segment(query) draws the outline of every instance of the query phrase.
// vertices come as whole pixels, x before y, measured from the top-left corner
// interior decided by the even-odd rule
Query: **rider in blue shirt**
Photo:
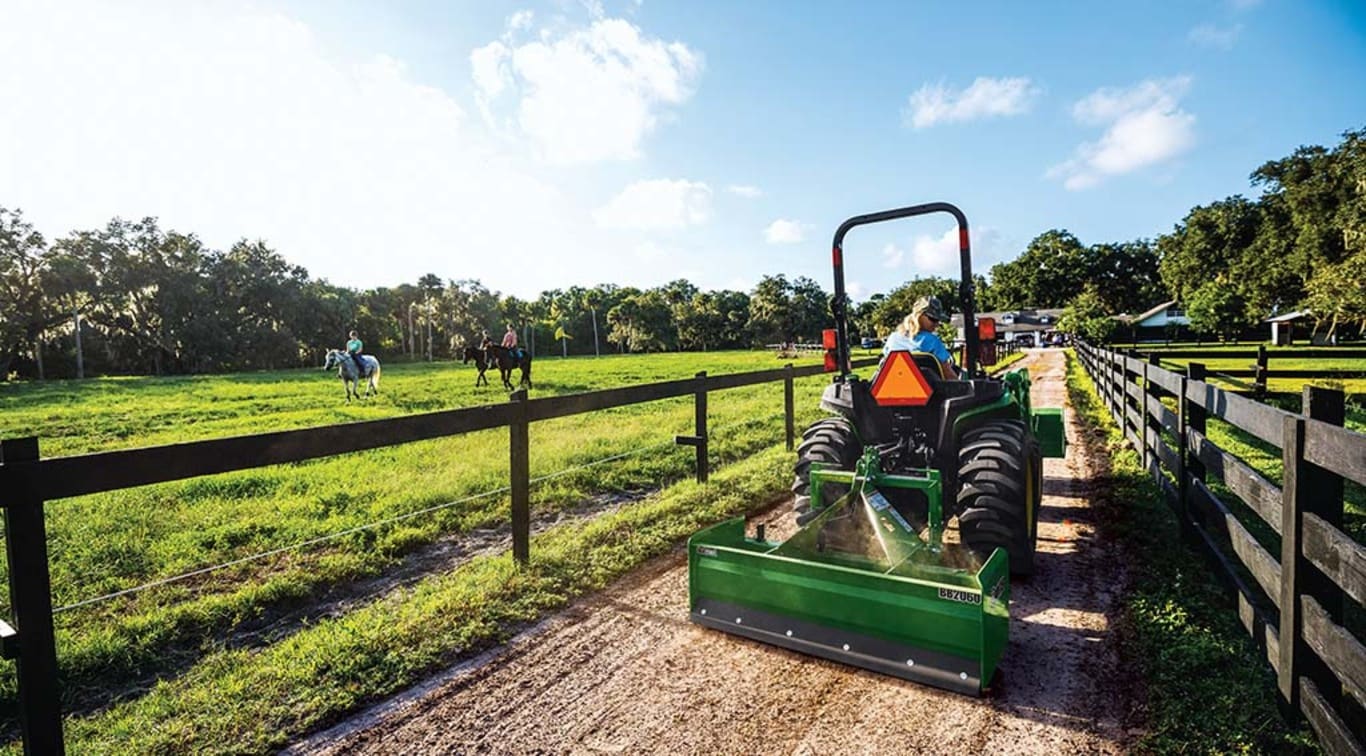
[[[884,356],[893,351],[923,352],[932,354],[940,361],[944,375],[952,379],[960,377],[953,362],[953,358],[943,341],[936,333],[937,326],[948,319],[937,297],[929,296],[918,299],[913,306],[911,314],[906,317],[897,329],[890,334],[885,343],[883,352]]]

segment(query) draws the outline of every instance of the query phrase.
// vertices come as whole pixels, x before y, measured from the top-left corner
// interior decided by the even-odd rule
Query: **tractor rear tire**
[[[997,546],[1007,551],[1012,576],[1028,576],[1033,574],[1039,504],[1041,500],[1042,463],[1040,449],[1025,422],[1017,420],[993,420],[966,432],[962,439],[959,454],[957,505],[960,535],[966,545],[985,560]]]
[[[797,449],[797,460],[794,467],[795,475],[792,490],[795,495],[795,507],[798,525],[804,524],[815,514],[811,510],[811,494],[810,473],[813,463],[819,462],[839,470],[853,470],[863,452],[863,446],[849,421],[841,417],[832,417],[818,421],[804,431],[802,440]],[[849,491],[848,486],[834,483],[825,483],[821,491],[821,502],[828,507]]]

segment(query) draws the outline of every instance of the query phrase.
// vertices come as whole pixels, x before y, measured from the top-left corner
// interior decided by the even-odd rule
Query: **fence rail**
[[[823,365],[787,366],[777,369],[711,376],[702,371],[692,378],[529,400],[524,390],[514,393],[506,403],[347,424],[55,458],[41,459],[37,437],[0,441],[0,505],[3,509],[14,627],[0,620],[0,652],[17,662],[20,728],[25,754],[59,754],[64,752],[44,510],[47,501],[375,449],[502,427],[509,428],[509,488],[513,557],[524,563],[530,558],[530,423],[636,404],[692,396],[695,407],[694,435],[675,437],[676,443],[696,448],[696,479],[704,482],[708,476],[707,397],[712,392],[781,381],[784,385],[785,439],[790,450],[795,442],[793,380],[824,373]],[[852,368],[878,364],[876,357],[852,360]]]
[[[1252,378],[1251,391],[1256,398],[1266,397],[1269,379],[1334,379],[1366,377],[1366,365],[1360,369],[1340,368],[1298,369],[1271,369],[1271,360],[1366,359],[1366,348],[1358,347],[1350,348],[1280,349],[1268,350],[1264,344],[1252,349],[1239,349],[1218,351],[1194,349],[1140,349],[1136,352],[1156,366],[1164,362],[1172,364],[1174,360],[1192,361],[1245,359],[1254,361],[1244,367],[1220,368],[1213,373],[1222,378]]]
[[[1314,387],[1303,388],[1303,411],[1296,415],[1206,383],[1205,364],[1192,361],[1184,374],[1161,368],[1159,359],[1181,353],[1151,352],[1145,358],[1079,343],[1076,352],[1110,413],[1177,514],[1183,531],[1235,590],[1240,619],[1275,671],[1281,696],[1292,709],[1301,711],[1329,753],[1360,754],[1364,752],[1361,711],[1366,705],[1366,646],[1342,624],[1346,600],[1366,605],[1366,549],[1342,530],[1345,480],[1366,486],[1366,435],[1345,429],[1343,393]],[[1283,485],[1278,486],[1208,437],[1208,420],[1218,419],[1280,450]],[[1281,538],[1278,555],[1262,545],[1251,529],[1210,486],[1221,483]],[[1265,349],[1260,349],[1260,363],[1265,377]],[[1341,350],[1311,350],[1314,357]],[[1207,353],[1222,359],[1231,353]],[[1177,440],[1173,449],[1163,437]]]

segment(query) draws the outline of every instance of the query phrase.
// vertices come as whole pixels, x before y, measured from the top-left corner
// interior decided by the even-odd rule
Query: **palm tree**
[[[595,356],[600,356],[599,338],[598,325],[596,319],[596,310],[601,303],[601,293],[595,289],[588,289],[583,292],[581,296],[581,306],[589,309],[592,320]]]

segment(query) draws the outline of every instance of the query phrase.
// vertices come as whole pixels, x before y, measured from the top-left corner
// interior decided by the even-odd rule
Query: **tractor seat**
[[[934,354],[926,352],[910,352],[913,361],[929,382],[934,383],[947,380],[951,380],[944,370],[943,365]]]

